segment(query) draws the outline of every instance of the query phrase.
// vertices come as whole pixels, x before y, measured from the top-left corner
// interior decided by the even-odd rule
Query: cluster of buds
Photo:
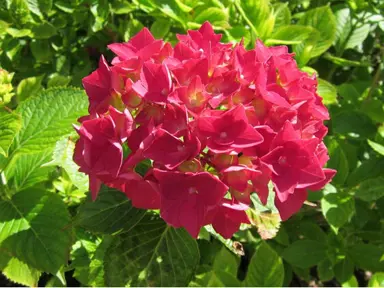
[[[283,221],[299,210],[306,199],[308,190],[319,190],[336,174],[334,170],[323,168],[328,159],[327,150],[322,140],[328,131],[322,122],[330,117],[320,97],[316,94],[317,84],[316,78],[300,71],[286,46],[266,47],[258,40],[253,50],[246,50],[242,42],[235,45],[220,43],[221,35],[215,34],[211,25],[206,21],[198,31],[188,31],[188,35],[177,35],[179,42],[173,47],[168,43],[154,38],[146,27],[126,43],[115,43],[108,46],[116,55],[110,67],[102,56],[98,69],[83,79],[83,85],[89,98],[89,115],[80,118],[81,126],[75,128],[80,136],[76,144],[74,159],[81,171],[89,175],[92,198],[96,198],[101,184],[123,191],[135,207],[146,209],[159,209],[161,217],[172,227],[184,227],[193,237],[197,237],[201,228],[209,224],[225,238],[231,237],[239,228],[242,223],[250,223],[246,212],[251,204],[251,194],[256,192],[262,203],[266,203],[269,191],[268,184],[271,180],[276,194],[275,204]],[[150,166],[145,173],[138,173],[143,164],[150,162]]]

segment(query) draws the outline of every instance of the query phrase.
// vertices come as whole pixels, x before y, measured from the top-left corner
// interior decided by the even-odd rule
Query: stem
[[[381,71],[381,67],[382,65],[380,60],[379,64],[376,69],[372,82],[370,89],[369,89],[367,97],[366,96],[365,101],[369,101],[372,96],[373,92],[376,88],[380,79]],[[384,47],[381,47],[380,50],[379,57],[382,58],[384,57]]]

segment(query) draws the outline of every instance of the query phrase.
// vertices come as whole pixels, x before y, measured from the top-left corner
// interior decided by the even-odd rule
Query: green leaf
[[[347,183],[349,187],[352,187],[358,185],[363,181],[369,179],[375,178],[384,175],[384,157],[379,157],[381,158],[372,158],[365,161],[352,172],[348,178],[348,179]]]
[[[121,231],[125,231],[136,225],[145,215],[145,210],[133,208],[131,203],[124,193],[114,189],[108,188],[104,186],[99,193],[97,199],[94,201],[90,201],[84,204],[79,208],[79,212],[74,221],[75,224],[83,227],[91,231],[100,233],[111,234]]]
[[[22,127],[11,147],[12,153],[19,152],[24,152],[28,153],[35,152],[54,147],[56,141],[69,134],[73,131],[72,123],[76,123],[77,118],[87,113],[88,100],[84,92],[78,89],[70,88],[52,88],[43,91],[21,103],[16,110],[22,117]]]
[[[195,240],[183,229],[176,229],[169,226],[162,220],[154,216],[147,215],[136,225],[131,228],[128,232],[115,237],[105,256],[105,266],[106,286],[186,286],[190,281],[194,273],[200,258],[198,246]]]
[[[357,138],[357,137],[368,138],[374,135],[377,129],[375,125],[369,117],[357,111],[343,111],[333,117],[332,122],[333,131],[336,133],[346,135],[344,134],[348,134],[352,137]]]
[[[157,19],[152,25],[150,30],[154,37],[160,39],[164,38],[169,32],[171,26],[171,22],[169,20],[163,19],[159,18],[161,19]]]
[[[214,259],[212,267],[205,265],[198,270],[208,270],[201,273],[197,272],[193,281],[188,285],[195,287],[240,287],[241,285],[240,281],[237,278],[238,262],[236,257],[226,247],[222,246],[221,250],[217,253]]]
[[[17,87],[17,91],[16,95],[19,102],[21,102],[33,95],[37,93],[41,90],[42,90],[42,85],[41,83],[44,77],[44,75],[40,75],[42,76],[38,76],[26,78],[21,81]]]
[[[365,24],[361,25],[355,21],[358,21],[352,18],[350,14],[350,9],[345,8],[337,11],[335,14],[337,24],[336,37],[334,42],[336,50],[340,55],[345,49],[353,48],[363,43],[369,34],[370,26],[369,24]],[[357,25],[360,25],[360,26],[356,28]]]
[[[325,52],[332,44],[335,38],[336,34],[336,21],[331,9],[329,6],[323,6],[305,12],[302,16],[298,22],[299,25],[310,26],[316,29],[319,33],[319,37],[310,52],[311,58],[318,56]]]
[[[71,76],[65,76],[55,73],[50,75],[48,80],[47,87],[48,88],[60,86],[67,86],[71,81]]]
[[[70,218],[69,214],[61,199],[57,194],[35,189],[20,192],[12,196],[11,200],[4,200],[0,201],[0,249],[7,251],[14,257],[16,257],[21,261],[37,269],[54,274],[67,262],[68,252],[71,240],[71,230],[64,228],[69,224]]]
[[[271,11],[270,0],[249,0],[247,1],[239,1],[244,12],[246,16],[249,20],[251,24],[255,27],[258,35],[253,35],[259,37],[263,40],[268,39],[270,34],[271,34],[274,26],[275,19],[275,15]]]
[[[329,281],[334,277],[334,273],[332,265],[332,262],[327,258],[319,263],[317,267],[317,269],[318,275],[320,280],[324,282],[325,281]]]
[[[29,11],[30,11],[26,1],[24,0],[10,0],[9,8],[8,10],[13,21],[13,22],[19,24],[17,25],[22,25],[26,23],[30,20],[30,15]]]
[[[48,22],[45,22],[41,24],[38,24],[32,27],[32,31],[35,39],[47,39],[57,34],[57,30],[56,29],[53,25]]]
[[[180,7],[175,0],[155,0],[153,1],[156,6],[164,15],[165,16],[169,17],[174,20],[178,22],[184,27],[185,27],[188,18],[186,13],[181,10]]]
[[[343,282],[341,286],[344,287],[359,287],[358,282],[355,276],[353,274],[347,281]]]
[[[354,269],[354,264],[352,260],[348,257],[345,257],[345,258],[336,264],[334,268],[334,271],[336,279],[341,283],[347,282],[353,275]]]
[[[380,144],[375,142],[368,139],[367,142],[368,140],[369,147],[370,145],[372,149],[378,153],[382,155],[384,155],[384,146]]]
[[[338,103],[337,98],[337,90],[335,86],[328,82],[322,79],[318,78],[318,83],[317,92],[322,98],[325,105],[337,104]]]
[[[371,118],[373,120],[372,121],[380,123],[384,122],[384,111],[383,102],[379,99],[375,99],[369,98],[371,99],[365,99],[361,106],[361,111]]]
[[[372,244],[356,244],[348,249],[348,254],[353,260],[358,267],[367,270],[374,272],[379,271],[384,271],[384,253],[383,249],[379,247]]]
[[[336,139],[328,138],[326,142],[328,150],[330,156],[330,160],[328,161],[327,166],[328,168],[332,168],[337,170],[337,174],[335,175],[333,179],[333,183],[341,185],[345,182],[348,176],[349,172],[349,167],[348,160],[346,156],[345,152],[342,147],[338,142]]]
[[[243,26],[234,26],[229,29],[224,30],[227,36],[229,41],[234,42],[240,42],[243,38],[244,40],[244,46],[246,46],[250,43],[251,37],[249,30],[247,29]]]
[[[322,212],[327,221],[333,229],[334,228],[336,231],[341,227],[350,221],[355,212],[354,198],[348,194],[346,194],[339,192],[334,193],[329,193],[324,196],[321,201],[321,206]]]
[[[267,44],[273,40],[274,44],[276,41],[283,40],[281,41],[301,42],[307,39],[311,34],[314,30],[313,28],[309,26],[295,25],[285,25],[287,26],[282,26],[274,32],[266,42]],[[294,43],[294,44],[298,44],[298,43]]]
[[[275,18],[275,24],[273,30],[274,31],[278,30],[281,26],[285,26],[290,24],[291,22],[291,13],[287,3],[277,3],[273,5],[273,11]]]
[[[384,287],[384,272],[376,272],[378,273],[373,274],[370,280],[369,279],[368,287]]]
[[[73,155],[75,147],[75,143],[69,138],[63,138],[57,142],[53,154],[52,161],[43,166],[54,166],[56,165],[62,167],[67,173],[70,179],[75,186],[81,191],[87,191],[89,187],[88,179],[87,175],[83,173],[78,171],[79,167],[73,160]]]
[[[227,22],[228,20],[228,14],[222,9],[214,7],[211,7],[204,10],[194,18],[194,22],[200,23],[201,24],[205,22],[206,21],[210,21],[212,25],[214,25],[221,22]]]
[[[265,242],[261,242],[261,243],[257,248],[254,255],[252,257],[248,268],[247,275],[245,281],[245,286],[264,287],[281,287],[283,283],[284,277],[284,268],[282,260],[274,250]]]
[[[21,118],[18,114],[11,112],[4,111],[0,111],[0,154],[5,155],[3,156],[8,156],[8,151],[12,143],[14,138],[17,133],[21,128]]]
[[[377,200],[384,196],[384,177],[377,177],[379,178],[368,179],[362,182],[361,183],[355,193],[356,197],[368,202],[372,202]]]
[[[6,167],[4,173],[8,183],[8,186],[13,189],[14,192],[20,191],[29,187],[33,186],[38,183],[40,183],[49,180],[49,173],[55,168],[51,167],[41,167],[50,160],[52,152],[51,150],[46,150],[44,151],[31,154],[18,154],[14,155]]]
[[[52,8],[53,2],[53,0],[38,0],[38,6],[41,12],[46,14],[49,13]]]
[[[327,247],[325,243],[320,242],[312,240],[298,240],[293,243],[287,248],[283,252],[282,256],[286,261],[294,266],[305,269],[305,268],[309,268],[316,265],[327,257]]]
[[[35,40],[35,39],[31,41],[30,46],[32,54],[35,58],[37,62],[49,62],[52,58],[53,54],[51,49],[50,42],[47,40]]]
[[[105,286],[104,279],[104,255],[109,246],[112,238],[108,235],[103,238],[99,238],[89,233],[80,231],[76,231],[76,243],[72,246],[71,257],[71,266],[74,270],[74,276],[83,286],[97,286],[95,287]]]
[[[5,254],[0,254],[0,270],[2,271],[3,275],[13,282],[26,286],[37,287],[39,278],[40,278],[41,272],[35,269],[28,266],[28,265],[21,261],[4,253]]]
[[[15,38],[30,37],[32,36],[32,31],[29,29],[18,29],[10,27],[8,28],[7,28],[6,32],[10,35]]]

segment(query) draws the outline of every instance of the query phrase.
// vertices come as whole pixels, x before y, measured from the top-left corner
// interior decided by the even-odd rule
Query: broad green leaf
[[[361,111],[371,118],[373,122],[383,123],[384,121],[384,111],[383,102],[379,99],[365,99],[361,106]]]
[[[57,34],[57,30],[56,29],[53,25],[48,22],[43,22],[45,23],[38,24],[32,27],[32,31],[35,39],[47,39]]]
[[[244,40],[244,46],[247,46],[250,42],[251,38],[250,31],[243,26],[234,26],[229,29],[225,29],[224,32],[225,32],[227,37],[228,37],[228,41],[234,42],[235,43],[240,42],[243,38]]]
[[[53,0],[37,0],[38,4],[38,6],[41,12],[44,13],[49,13],[52,8],[53,2]]]
[[[314,29],[313,28],[309,26],[295,25],[284,25],[286,26],[282,26],[274,32],[266,42],[267,44],[272,40],[275,42],[280,40],[284,41],[299,42],[303,41],[308,38],[311,33],[313,33]],[[297,44],[299,43],[295,43],[293,44]]]
[[[169,17],[174,20],[178,22],[184,27],[185,27],[188,18],[186,13],[181,10],[179,6],[176,2],[175,0],[155,0],[153,1],[157,8],[167,17]]]
[[[334,277],[334,273],[332,265],[332,262],[327,258],[319,263],[317,267],[317,272],[320,280],[324,282],[324,281],[328,281],[332,279]]]
[[[50,75],[47,84],[47,88],[55,87],[60,86],[67,86],[71,81],[71,76],[65,76],[55,73]]]
[[[242,244],[239,242],[234,241],[231,239],[226,239],[219,234],[213,229],[212,225],[207,225],[203,227],[202,230],[205,230],[211,235],[219,241],[227,248],[235,254],[238,255],[244,256],[244,252]]]
[[[88,100],[84,92],[78,89],[70,88],[52,88],[43,91],[21,103],[16,110],[22,117],[22,127],[11,147],[12,153],[21,152],[29,153],[36,152],[46,149],[53,148],[57,140],[58,140],[74,131],[71,124],[76,123],[77,118],[87,113]]]
[[[10,27],[8,28],[7,28],[6,32],[10,35],[15,38],[30,37],[32,36],[32,31],[29,29],[18,29]]]
[[[213,263],[212,267],[205,265],[198,270],[193,281],[188,285],[194,287],[240,287],[241,285],[240,281],[237,278],[238,262],[234,254],[229,251],[226,247],[222,246],[221,250],[217,253]],[[203,270],[202,274],[199,270]]]
[[[282,286],[284,278],[284,268],[282,260],[274,250],[265,242],[261,242],[261,243],[257,248],[254,255],[252,257],[250,263],[248,267],[247,275],[245,279],[245,286],[262,287],[278,287]]]
[[[21,102],[30,97],[36,94],[41,90],[42,90],[42,85],[41,83],[44,77],[44,75],[40,75],[42,76],[38,76],[26,78],[21,81],[20,82],[17,87],[17,90],[16,95],[19,102]]]
[[[77,240],[72,247],[71,256],[71,266],[74,270],[74,276],[83,286],[105,286],[104,279],[104,265],[103,261],[105,253],[110,244],[111,237],[108,235],[103,238],[99,238],[89,233],[85,232],[76,231],[76,238]]]
[[[358,188],[355,193],[356,197],[368,202],[376,201],[377,200],[384,196],[384,177],[377,177],[379,178],[368,179],[360,183],[359,187]]]
[[[116,1],[112,1],[111,4],[111,12],[113,12],[115,14],[127,14],[135,10],[136,9],[135,6],[128,2],[123,0],[120,0]]]
[[[326,141],[327,146],[330,157],[330,159],[327,164],[327,167],[332,168],[337,170],[337,174],[335,175],[333,179],[333,183],[341,185],[345,182],[347,178],[349,173],[349,169],[348,160],[346,156],[345,152],[342,147],[336,139],[334,139],[328,138],[328,141]]]
[[[299,20],[298,23],[299,25],[310,26],[314,28],[319,31],[319,37],[311,50],[311,58],[318,56],[325,52],[332,44],[335,38],[336,34],[336,21],[332,11],[329,6],[322,6],[305,12]]]
[[[35,189],[30,189],[13,195],[11,199],[0,201],[0,248],[8,251],[12,256],[34,268],[54,274],[67,262],[68,252],[71,240],[71,229],[65,229],[70,220],[69,214],[61,199],[57,194]]]
[[[348,249],[348,254],[353,260],[358,267],[367,270],[374,272],[379,271],[377,272],[384,271],[384,250],[381,248],[372,244],[356,244]]]
[[[334,42],[336,50],[340,55],[345,49],[353,48],[363,43],[368,35],[370,28],[370,24],[364,24],[356,23],[357,21],[356,19],[352,19],[349,8],[339,9],[335,14],[336,20],[337,25],[335,42]]]
[[[80,207],[77,215],[74,221],[75,225],[81,226],[93,232],[109,234],[128,230],[136,225],[145,215],[145,210],[134,208],[124,193],[111,188],[103,187],[99,193],[97,199],[94,201],[90,201],[85,203]]]
[[[359,137],[364,138],[368,138],[374,135],[377,129],[375,125],[369,117],[357,111],[343,111],[333,117],[332,122],[333,132],[339,134],[348,135],[355,138]]]
[[[324,196],[321,201],[321,206],[322,212],[327,221],[333,229],[334,228],[336,231],[341,227],[350,221],[355,212],[354,198],[348,194],[337,192],[335,193],[329,193]]]
[[[326,81],[322,79],[318,78],[318,83],[317,92],[322,98],[325,105],[337,104],[338,103],[337,98],[337,91],[336,87],[327,81]]]
[[[78,171],[79,167],[73,160],[73,154],[75,147],[75,143],[69,138],[63,138],[57,142],[55,147],[53,151],[53,158],[50,162],[45,164],[44,166],[59,166],[63,168],[67,173],[70,179],[75,186],[81,191],[87,191],[89,187],[88,176],[83,173]]]
[[[271,13],[271,8],[269,0],[250,0],[248,1],[239,1],[240,6],[244,13],[243,17],[247,17],[250,23],[246,23],[252,25],[256,28],[257,35],[253,35],[259,37],[263,40],[268,39],[274,27],[275,15]]]
[[[275,24],[273,30],[274,31],[278,30],[281,26],[285,26],[290,24],[291,22],[291,13],[287,3],[277,3],[273,5],[273,11],[275,18]]]
[[[52,152],[50,149],[44,151],[31,154],[15,154],[7,165],[4,171],[9,187],[15,192],[20,191],[29,187],[33,186],[38,183],[40,183],[49,180],[49,174],[55,167],[41,167],[50,160]]]
[[[151,29],[150,30],[154,37],[160,39],[164,38],[168,33],[170,29],[171,25],[170,21],[166,19],[160,19],[162,18],[158,19],[151,25]]]
[[[347,282],[353,275],[354,269],[354,264],[352,260],[348,257],[345,257],[344,259],[337,263],[334,267],[334,273],[337,280],[341,283]]]
[[[105,268],[106,286],[186,286],[190,281],[199,262],[199,250],[196,241],[183,229],[176,229],[169,226],[162,220],[154,216],[147,215],[136,225],[132,227],[128,232],[115,237],[105,255]]]
[[[109,1],[105,0],[103,0],[93,1],[90,10],[94,17],[94,20],[91,28],[93,32],[97,32],[103,29],[107,22],[109,14]]]
[[[312,240],[298,240],[293,243],[284,250],[282,256],[286,261],[294,266],[305,269],[305,268],[309,268],[316,265],[327,257],[327,247],[325,243],[320,242]]]
[[[347,83],[345,83],[337,87],[338,92],[340,96],[342,102],[345,102],[349,104],[357,104],[359,100],[360,96],[360,94],[359,92],[353,84]]]
[[[379,157],[381,158],[373,158],[365,161],[352,172],[348,178],[347,183],[349,187],[357,186],[358,185],[363,181],[369,179],[375,178],[380,176],[384,176],[384,157]]]
[[[22,25],[26,23],[30,20],[30,15],[29,11],[30,11],[26,0],[10,0],[9,8],[8,10],[12,19],[14,22]]]
[[[200,23],[201,24],[205,22],[206,21],[210,21],[212,25],[214,25],[219,22],[224,22],[228,21],[228,14],[222,9],[214,7],[209,7],[211,8],[206,9],[199,14],[194,18],[194,22]]]
[[[1,254],[0,252],[0,269],[5,276],[13,282],[23,285],[28,286],[37,287],[38,281],[42,272],[30,267],[26,264],[16,258],[10,256],[5,253]]]
[[[359,287],[358,282],[355,276],[353,274],[348,280],[342,283],[341,284],[342,287]]]
[[[0,114],[0,154],[1,154],[7,157],[9,148],[11,145],[15,136],[17,133],[21,128],[21,118],[18,114],[11,112],[6,111],[1,109]]]
[[[320,227],[318,223],[310,221],[311,220],[302,220],[300,223],[296,232],[300,237],[302,236],[306,239],[313,240],[321,242],[326,242],[326,234]]]
[[[35,58],[37,62],[48,62],[52,59],[53,55],[51,47],[49,41],[44,39],[38,40],[33,39],[35,40],[32,40],[30,46],[32,54]]]
[[[370,280],[369,279],[368,287],[384,287],[384,272],[376,272],[378,273],[373,274]]]

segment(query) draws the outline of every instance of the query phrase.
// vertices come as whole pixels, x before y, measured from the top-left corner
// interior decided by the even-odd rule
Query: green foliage
[[[383,238],[384,184],[384,112],[383,97],[384,21],[382,0],[309,1],[295,0],[216,0],[202,1],[180,0],[111,0],[8,0],[0,3],[0,270],[10,281],[28,286],[66,286],[76,280],[83,286],[295,286],[307,285],[351,287],[361,285],[373,287],[384,286]],[[321,191],[310,193],[307,202],[298,214],[283,223],[278,217],[271,192],[266,208],[252,196],[256,209],[249,214],[254,226],[246,225],[231,239],[224,239],[209,226],[201,232],[198,240],[193,240],[185,230],[169,227],[160,219],[157,212],[134,209],[124,193],[103,186],[96,201],[90,201],[87,178],[72,160],[76,135],[72,127],[80,116],[87,114],[88,99],[81,89],[81,79],[95,69],[102,53],[111,61],[112,53],[106,48],[109,43],[126,41],[144,27],[148,27],[155,37],[174,43],[176,34],[199,28],[204,21],[210,21],[217,32],[223,34],[222,41],[235,43],[243,40],[247,48],[254,47],[256,39],[260,39],[267,45],[287,45],[303,71],[316,76],[318,81],[317,92],[329,110],[331,120],[326,123],[329,130],[325,140],[330,158],[327,166],[338,171],[332,182]],[[43,274],[51,274],[48,283],[40,283]],[[139,173],[145,173],[147,167],[143,161]],[[362,278],[363,271],[372,278]],[[73,271],[73,279],[69,276],[68,271]]]

